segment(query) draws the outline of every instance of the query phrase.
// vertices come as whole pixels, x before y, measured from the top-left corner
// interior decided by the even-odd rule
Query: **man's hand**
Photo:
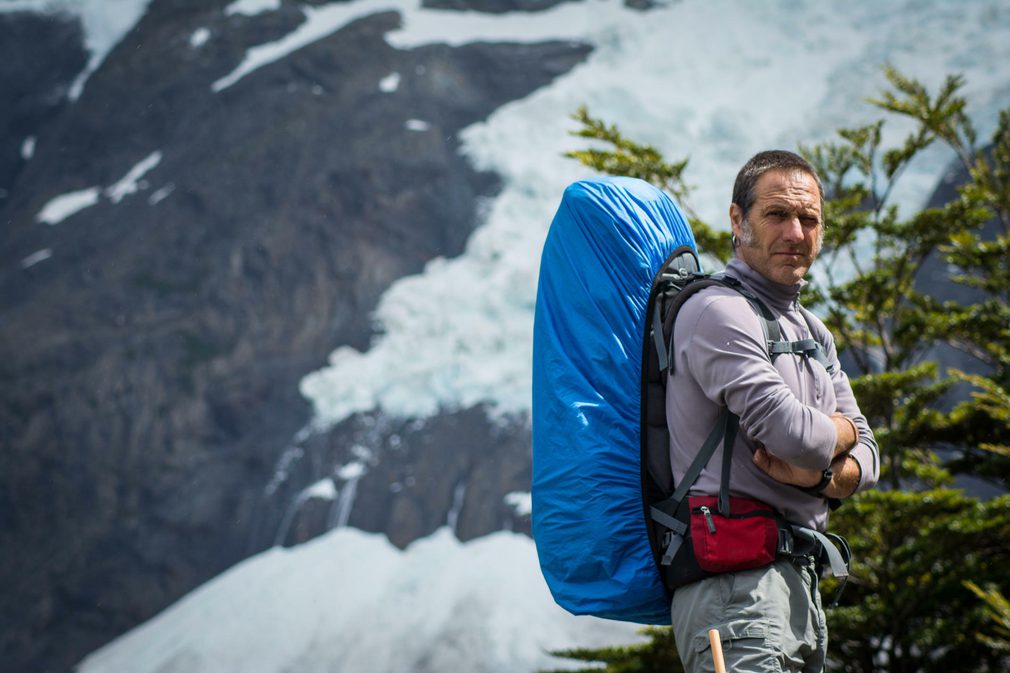
[[[858,461],[847,453],[833,460],[831,467],[833,473],[831,481],[822,493],[826,497],[831,498],[842,499],[852,496],[858,488],[862,477],[862,470]]]
[[[760,447],[753,453],[753,462],[763,471],[777,481],[787,484],[808,488],[816,485],[820,482],[822,475],[822,470],[811,469],[798,467],[772,455],[764,447]]]
[[[859,436],[857,427],[853,421],[839,412],[835,412],[830,417],[835,426],[836,434],[836,444],[832,458],[837,458],[842,455],[848,453],[858,442]]]

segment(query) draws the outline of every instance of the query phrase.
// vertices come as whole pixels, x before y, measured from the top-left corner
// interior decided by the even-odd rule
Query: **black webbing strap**
[[[832,575],[839,580],[839,587],[828,607],[833,608],[837,606],[850,574],[851,551],[846,539],[840,535],[829,533],[822,533],[812,529],[796,525],[791,525],[792,534],[800,539],[813,543],[814,555],[819,570],[826,563]]]
[[[670,499],[678,503],[684,498],[714,454],[719,443],[727,434],[731,415],[734,419],[734,426],[737,418],[724,406],[716,422],[716,423],[696,457],[689,467]]]
[[[762,320],[762,328],[764,332],[766,343],[781,342],[781,331],[776,316],[771,310],[751,289],[738,279],[720,274],[720,281],[725,285],[737,291],[751,304],[755,311]]]
[[[814,350],[808,353],[808,357],[820,363],[825,369],[829,375],[833,375],[835,371],[834,365],[828,360],[827,355],[822,345],[815,340],[815,346]]]
[[[666,566],[671,564],[677,552],[683,544],[685,538],[683,533],[679,533],[668,536],[664,554],[661,560],[661,564]]]
[[[722,480],[719,507],[722,512],[722,497],[725,492],[725,512],[729,513],[729,468],[727,462],[731,461],[733,448],[738,428],[738,417],[724,407],[707,439],[686,472],[672,496],[650,507],[650,517],[673,532],[668,538],[662,561],[662,565],[669,565],[680,547],[687,529],[684,523],[675,518],[676,511],[689,490],[714,454],[717,447],[722,441],[725,455],[730,457],[723,460]]]
[[[734,443],[739,425],[739,417],[734,414],[729,414],[726,422],[720,482],[720,489],[718,499],[718,509],[721,515],[726,517],[730,517],[730,477]]]
[[[823,345],[815,338],[804,339],[797,341],[782,341],[781,329],[775,316],[767,306],[747,286],[737,279],[727,276],[722,281],[735,289],[749,301],[762,319],[770,359],[774,361],[777,356],[783,354],[792,354],[801,355],[812,359],[820,363],[830,375],[835,373],[835,368],[829,361]],[[813,329],[810,323],[810,319],[805,308],[799,307],[801,316],[807,325],[808,332],[813,336]]]
[[[724,407],[712,430],[673,494],[668,498],[653,505],[650,509],[652,517],[656,521],[673,530],[685,528],[682,524],[673,517],[677,508],[706,465],[714,454],[716,448],[725,435],[731,413]],[[671,525],[671,519],[677,525]]]
[[[784,354],[794,354],[808,357],[820,363],[830,375],[836,370],[828,360],[824,346],[815,338],[809,338],[796,341],[782,341],[782,332],[776,316],[766,304],[746,285],[738,279],[719,273],[700,283],[697,288],[691,287],[675,304],[674,311],[695,292],[714,284],[718,284],[733,289],[743,296],[752,306],[755,312],[760,318],[770,359],[774,361],[777,356]],[[671,371],[674,355],[672,326],[666,326],[670,333],[669,343],[664,343],[662,307],[657,300],[654,310],[652,325],[654,343],[659,359],[661,372]],[[800,313],[807,325],[808,331],[812,336],[813,331],[805,309],[801,308]]]
[[[834,373],[834,368],[828,360],[826,353],[821,343],[813,338],[808,338],[796,341],[770,341],[768,344],[768,349],[772,359],[781,354],[794,354],[804,356],[812,359],[820,363],[830,375]]]
[[[658,357],[659,371],[662,373],[667,371],[669,364],[669,354],[667,345],[664,340],[662,308],[661,301],[657,299],[655,302],[653,314],[653,323],[652,327],[654,344]]]
[[[656,506],[652,506],[650,511],[652,519],[668,528],[678,535],[683,535],[687,528],[686,524],[663,511]]]
[[[819,362],[824,366],[829,375],[833,375],[836,371],[836,367],[828,360],[826,351],[822,343],[814,338],[816,345],[816,352],[810,354],[810,357]],[[800,314],[803,318],[812,337],[814,336],[814,331],[811,319],[817,320],[810,311],[801,305],[798,306]]]
[[[806,355],[811,351],[817,350],[817,341],[811,338],[794,341],[779,341],[770,343],[769,348],[770,352],[776,354],[801,354]]]

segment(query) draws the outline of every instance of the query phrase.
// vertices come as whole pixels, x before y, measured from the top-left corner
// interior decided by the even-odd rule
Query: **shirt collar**
[[[733,258],[726,267],[726,274],[741,281],[754,291],[768,306],[779,313],[784,313],[790,310],[797,301],[802,289],[808,281],[802,280],[794,284],[782,284],[772,281],[753,269],[742,260],[738,258]]]

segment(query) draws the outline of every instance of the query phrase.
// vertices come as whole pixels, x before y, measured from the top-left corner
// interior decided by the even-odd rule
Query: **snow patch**
[[[28,136],[23,141],[21,145],[20,153],[23,160],[27,161],[33,158],[35,152],[36,142],[36,136]]]
[[[125,196],[135,193],[141,189],[146,189],[148,185],[140,179],[160,163],[163,154],[159,151],[154,151],[135,165],[118,181],[105,190],[105,195],[115,204],[120,203]]]
[[[418,119],[410,119],[405,122],[405,128],[408,130],[418,132],[422,132],[430,130],[431,126],[428,122]]]
[[[90,55],[87,65],[74,81],[68,93],[69,100],[76,100],[80,95],[88,78],[101,64],[107,55],[133,27],[145,13],[150,0],[5,0],[0,3],[0,13],[6,12],[27,11],[48,14],[66,14],[80,19],[84,35],[84,45]]]
[[[304,456],[304,449],[297,445],[298,437],[296,437],[295,442],[285,448],[276,462],[273,475],[270,481],[264,489],[264,494],[269,497],[273,495],[277,490],[287,479],[293,466]]]
[[[299,49],[334,33],[354,20],[384,11],[400,11],[403,28],[387,33],[386,40],[392,46],[404,49],[435,43],[453,46],[479,41],[509,41],[526,43],[555,39],[575,39],[591,32],[594,25],[607,18],[599,15],[600,10],[605,10],[607,17],[628,13],[619,4],[602,0],[588,0],[577,5],[567,4],[534,14],[522,12],[505,15],[490,15],[471,12],[457,12],[423,8],[417,0],[358,0],[349,2],[337,2],[315,7],[303,6],[306,22],[280,40],[250,48],[239,66],[231,73],[213,83],[212,90],[218,93],[257,69],[281,59]],[[418,65],[416,71],[419,76],[425,73],[424,65]]]
[[[454,489],[452,503],[449,511],[447,514],[446,525],[455,535],[458,530],[458,520],[465,502],[466,490],[466,484],[465,481],[457,484]]]
[[[207,27],[202,27],[195,30],[191,35],[189,39],[189,43],[192,48],[196,49],[204,45],[211,38],[211,32]]]
[[[58,224],[79,211],[97,204],[100,198],[101,192],[100,187],[90,187],[85,189],[60,195],[55,197],[45,204],[36,216],[36,221],[52,225]]]
[[[364,470],[349,477],[348,481],[344,484],[334,508],[331,509],[330,516],[327,523],[329,528],[346,528],[355,502],[359,480],[364,473]]]
[[[292,523],[299,510],[308,500],[319,499],[333,501],[339,496],[335,485],[331,479],[325,478],[302,490],[288,506],[285,512],[274,539],[274,545],[279,546],[283,544]]]
[[[72,101],[79,98],[90,75],[98,69],[108,54],[136,24],[146,12],[150,0],[58,0],[48,4],[62,11],[69,11],[78,15],[84,28],[85,46],[91,54],[84,71],[78,75],[67,94]]]
[[[359,444],[356,444],[351,447],[351,453],[359,460],[371,464],[375,464],[377,460],[375,453],[367,447]],[[392,440],[398,437],[395,435],[390,438]]]
[[[161,151],[155,151],[132,167],[119,181],[104,189],[96,186],[60,195],[50,200],[36,215],[36,221],[55,225],[83,209],[97,204],[103,194],[114,204],[118,204],[128,195],[149,187],[141,178],[160,163],[162,156]],[[156,199],[152,196],[148,203],[156,203],[170,193],[170,189]]]
[[[537,13],[519,12],[503,15],[435,10],[412,6],[404,7],[404,19],[400,28],[386,34],[386,40],[391,46],[402,49],[409,49],[431,44],[446,44],[456,46],[477,42],[515,42],[528,43],[552,40],[582,40],[613,31],[613,23],[627,20],[634,12],[626,9],[623,4],[606,0],[586,0],[578,3],[565,3]],[[646,14],[638,13],[639,20],[649,22],[652,12]],[[669,40],[669,32],[662,39]]]
[[[362,4],[371,7],[368,14],[383,9],[396,9],[395,4],[384,3],[379,0],[363,0],[358,2],[344,2],[316,7],[302,7],[306,20],[295,30],[279,40],[250,48],[237,68],[227,75],[214,82],[211,87],[213,92],[219,92],[231,86],[253,71],[282,59],[293,52],[335,32],[352,20],[362,15]]]
[[[26,269],[38,263],[46,260],[52,258],[52,249],[46,248],[35,252],[23,258],[20,262],[22,269]]]
[[[379,80],[379,90],[385,93],[391,93],[396,91],[400,85],[401,75],[397,72],[393,72]]]
[[[148,204],[153,206],[165,199],[175,190],[175,183],[168,183],[152,193],[148,198]]]
[[[325,478],[318,481],[314,484],[308,487],[304,492],[307,499],[313,499],[334,500],[337,496],[337,490],[332,479]]]
[[[367,470],[365,464],[360,461],[354,461],[342,466],[337,471],[337,476],[341,479],[347,481],[358,479],[365,474]]]
[[[510,492],[504,498],[504,502],[511,507],[517,516],[530,516],[532,513],[532,504],[531,493],[527,492]]]
[[[555,605],[541,576],[533,542],[526,536],[502,532],[462,544],[445,528],[399,552],[382,536],[345,528],[330,532],[295,548],[273,548],[244,561],[190,593],[158,615],[83,659],[79,673],[215,673],[241,670],[250,673],[348,671],[393,672],[470,671],[528,673],[565,664],[547,653],[566,648],[641,642],[635,625],[570,615]]]
[[[231,15],[240,14],[249,16],[253,16],[262,13],[279,10],[281,4],[281,0],[236,0],[227,6],[224,11],[226,15]]]

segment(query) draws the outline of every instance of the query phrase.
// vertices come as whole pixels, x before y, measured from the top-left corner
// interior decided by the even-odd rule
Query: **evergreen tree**
[[[684,673],[669,628],[646,627],[640,632],[649,638],[647,642],[625,646],[617,646],[594,648],[582,648],[552,652],[557,656],[577,661],[593,663],[593,666],[582,670],[589,671],[604,671],[608,673]],[[540,673],[570,673],[570,669],[560,669]],[[605,665],[602,669],[599,664]]]
[[[979,150],[959,77],[949,77],[935,94],[892,68],[884,69],[890,87],[872,104],[889,114],[914,120],[915,128],[900,146],[884,147],[884,121],[838,132],[839,141],[800,149],[822,176],[826,192],[824,246],[816,280],[805,289],[804,302],[822,316],[846,356],[854,365],[853,388],[881,449],[881,481],[876,491],[857,495],[832,515],[832,529],[847,536],[853,548],[854,564],[840,607],[829,612],[830,670],[856,673],[993,672],[1010,670],[1007,604],[1002,594],[1010,578],[1010,495],[981,501],[952,487],[957,473],[986,477],[1005,490],[1010,481],[1010,109],[1004,110],[986,151]],[[574,152],[569,155],[602,172],[642,177],[685,201],[690,191],[682,178],[688,160],[668,164],[657,149],[635,143],[582,108],[574,117],[584,125],[578,135],[604,142],[614,149]],[[948,146],[968,176],[952,202],[905,216],[893,202],[894,189],[910,162],[935,143]],[[651,629],[650,641],[636,647],[577,651],[578,660],[604,662],[608,672],[665,670],[672,645],[667,629]],[[942,301],[921,291],[918,281],[924,265],[939,255],[951,271],[949,280],[974,289],[971,302]],[[688,209],[702,251],[725,261],[729,256],[728,235],[705,225]],[[939,343],[972,355],[977,372],[941,371],[933,355]],[[938,450],[957,448],[958,459],[943,461]],[[826,594],[835,588],[832,581],[823,582]]]

